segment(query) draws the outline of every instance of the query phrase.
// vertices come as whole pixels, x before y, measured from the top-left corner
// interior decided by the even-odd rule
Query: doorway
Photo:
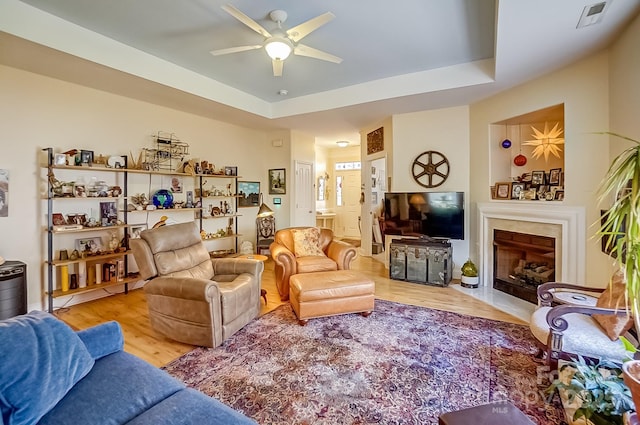
[[[336,170],[336,186],[335,190],[336,196],[336,236],[344,238],[357,239],[361,239],[360,222],[360,215],[361,211],[360,198],[360,188],[361,174],[360,170]]]

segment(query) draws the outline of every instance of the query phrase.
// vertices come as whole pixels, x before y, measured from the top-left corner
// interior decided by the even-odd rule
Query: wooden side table
[[[521,411],[508,401],[487,404],[452,412],[442,414],[439,418],[439,425],[477,425],[481,424],[502,425],[534,425],[534,422],[530,419]]]
[[[241,254],[234,258],[249,259],[264,262],[269,258],[267,256],[259,254]],[[265,289],[261,289],[261,296],[264,300],[266,305],[267,303],[267,292]]]

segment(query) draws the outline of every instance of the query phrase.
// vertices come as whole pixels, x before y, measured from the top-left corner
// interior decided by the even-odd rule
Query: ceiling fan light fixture
[[[343,148],[348,146],[349,144],[349,142],[347,141],[338,141],[336,142],[339,147]]]
[[[271,37],[266,41],[265,45],[265,49],[269,57],[273,60],[285,60],[289,56],[293,49],[291,42],[287,39],[282,37]]]

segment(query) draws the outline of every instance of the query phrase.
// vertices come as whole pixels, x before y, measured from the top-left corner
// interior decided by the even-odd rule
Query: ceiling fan
[[[288,30],[284,31],[281,24],[287,20],[287,13],[282,10],[271,11],[269,16],[277,25],[277,29],[271,32],[268,31],[258,23],[230,4],[226,4],[221,8],[247,26],[264,37],[263,44],[241,46],[214,50],[209,52],[215,56],[263,48],[272,60],[273,72],[274,76],[282,76],[284,60],[293,52],[294,55],[305,56],[335,63],[342,63],[341,58],[300,43],[298,42],[309,34],[335,18],[334,14],[328,12],[311,19]]]

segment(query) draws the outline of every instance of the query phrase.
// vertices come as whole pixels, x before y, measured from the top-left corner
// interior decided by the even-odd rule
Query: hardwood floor
[[[125,350],[157,366],[162,366],[192,350],[193,346],[175,342],[155,333],[150,327],[147,312],[147,308],[143,290],[137,289],[126,294],[119,294],[56,311],[58,317],[76,329],[81,329],[112,320],[118,321],[123,329],[125,340]],[[443,288],[390,280],[383,264],[369,257],[360,256],[355,260],[353,268],[370,276],[376,282],[376,298],[460,313],[480,317],[522,324],[526,323],[483,302],[460,292],[451,287]],[[261,315],[289,302],[281,302],[275,285],[274,262],[270,260],[265,263],[265,270],[263,274],[262,287],[267,291],[268,303],[262,305]]]

